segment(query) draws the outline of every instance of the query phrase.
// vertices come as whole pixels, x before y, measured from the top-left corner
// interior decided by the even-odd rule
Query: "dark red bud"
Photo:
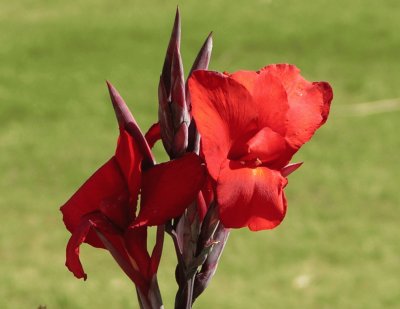
[[[171,158],[175,158],[186,152],[188,141],[188,128],[190,121],[190,117],[186,102],[184,74],[183,66],[180,51],[180,24],[179,9],[177,11],[169,45],[167,50],[159,85],[158,95],[159,99],[159,120],[161,131],[161,136],[164,147]]]
[[[201,48],[192,66],[189,76],[190,78],[191,73],[196,70],[207,70],[209,65],[210,60],[213,46],[212,32],[211,32],[206,39]]]
[[[212,32],[211,32],[206,39],[199,52],[192,66],[189,76],[190,77],[193,71],[198,70],[207,70],[208,68],[211,56],[212,50],[213,45]],[[200,146],[200,138],[194,119],[190,123],[189,129],[188,146],[188,151],[192,151],[198,154]],[[188,108],[190,114],[191,109],[190,92],[189,94],[187,82],[186,85],[186,103]]]
[[[170,76],[172,60],[173,58],[173,54],[176,49],[180,50],[181,25],[180,19],[179,8],[177,8],[176,14],[172,31],[169,43],[167,50],[165,59],[162,72],[162,76],[164,79],[165,85],[168,90],[171,86],[171,79],[170,81],[171,76]]]
[[[144,166],[150,166],[154,165],[155,161],[154,157],[146,140],[137,123],[131,113],[125,102],[119,93],[111,83],[107,81],[107,85],[114,109],[119,125],[120,129],[124,129],[135,139],[139,146],[141,152],[143,156],[143,162]]]
[[[188,140],[188,128],[187,123],[183,122],[176,133],[174,137],[172,152],[174,156],[175,157],[179,157],[183,155],[186,151]]]

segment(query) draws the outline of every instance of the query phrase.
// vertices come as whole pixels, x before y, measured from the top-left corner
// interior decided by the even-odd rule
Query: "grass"
[[[400,4],[397,0],[330,1],[260,0],[240,1],[207,0],[200,2],[181,3],[183,33],[182,52],[187,70],[208,31],[214,30],[214,51],[211,68],[219,70],[257,69],[268,63],[290,62],[298,65],[308,80],[328,80],[332,84],[335,94],[330,120],[300,152],[295,159],[306,164],[292,176],[288,187],[289,211],[284,223],[276,230],[258,233],[241,230],[232,233],[217,274],[210,287],[194,308],[397,308],[400,304],[400,265],[398,261],[400,253],[398,176],[400,172],[398,153],[400,148],[398,111],[362,116],[342,114],[342,109],[355,103],[400,97],[399,48]],[[117,132],[115,120],[103,80],[111,80],[126,99],[142,128],[146,128],[156,120],[157,84],[175,10],[175,2],[126,0],[106,1],[83,0],[75,1],[0,1],[0,172],[0,205],[2,222],[0,226],[0,308],[36,308],[41,304],[51,308],[137,308],[134,288],[107,253],[86,246],[82,247],[82,259],[90,278],[85,282],[76,280],[64,266],[64,249],[69,236],[62,223],[58,208],[91,173],[113,153]],[[171,243],[168,239],[159,276],[166,306],[171,309],[176,288],[172,275],[175,262]]]

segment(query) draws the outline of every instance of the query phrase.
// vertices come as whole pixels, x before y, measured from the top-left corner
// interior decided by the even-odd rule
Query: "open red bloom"
[[[66,266],[79,278],[87,278],[79,259],[79,248],[83,241],[95,247],[107,248],[123,270],[146,296],[154,275],[157,270],[161,255],[164,229],[162,225],[168,220],[181,215],[185,209],[196,197],[203,184],[205,176],[205,169],[200,158],[194,154],[188,154],[179,159],[154,166],[154,159],[147,142],[123,100],[114,88],[109,84],[110,93],[119,123],[120,134],[115,155],[94,173],[70,199],[61,209],[66,227],[72,234],[67,246]],[[156,244],[150,257],[147,248],[147,229],[148,225],[159,225],[157,235]],[[139,193],[141,197],[139,213],[136,217],[136,210]],[[152,131],[149,135],[152,139],[159,138],[157,131]]]
[[[268,66],[257,72],[249,71],[240,71],[233,74],[224,74],[208,71],[195,71],[189,81],[189,88],[192,105],[192,112],[202,139],[202,149],[209,173],[216,183],[216,197],[222,222],[226,228],[237,228],[247,226],[252,230],[272,229],[282,221],[285,215],[287,206],[283,189],[287,183],[286,176],[298,166],[286,167],[292,157],[301,146],[310,139],[316,130],[326,121],[333,95],[330,85],[324,82],[308,82],[299,74],[299,70],[293,65],[280,64]]]

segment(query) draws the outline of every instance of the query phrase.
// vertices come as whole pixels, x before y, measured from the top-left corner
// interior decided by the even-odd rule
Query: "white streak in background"
[[[389,99],[370,102],[359,103],[346,106],[340,106],[336,107],[336,112],[341,116],[355,116],[362,117],[370,115],[375,114],[385,113],[400,110],[400,98],[396,98],[392,99]]]
[[[308,274],[302,274],[294,278],[293,282],[293,286],[297,289],[302,289],[306,288],[310,285],[312,277]]]

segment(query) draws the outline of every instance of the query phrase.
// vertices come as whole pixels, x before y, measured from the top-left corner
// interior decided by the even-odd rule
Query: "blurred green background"
[[[400,207],[398,190],[400,170],[399,106],[400,88],[400,2],[396,0],[309,1],[289,0],[204,0],[180,2],[182,21],[182,56],[187,71],[209,30],[214,30],[214,51],[210,68],[218,71],[255,70],[269,63],[289,62],[297,65],[308,80],[327,80],[332,84],[335,96],[329,121],[297,155],[294,161],[305,161],[303,167],[291,176],[287,191],[290,209],[283,224],[277,230],[254,233],[244,230],[233,231],[213,283],[196,304],[196,308],[400,308]],[[135,289],[107,252],[83,246],[81,256],[89,276],[86,282],[76,280],[64,266],[65,246],[70,234],[65,230],[58,209],[91,173],[113,154],[117,135],[117,127],[104,80],[109,79],[123,95],[143,130],[156,121],[158,80],[175,12],[176,1],[100,0],[34,0],[10,1],[0,0],[0,283],[0,308],[37,308],[40,304],[52,308],[137,308]],[[168,237],[159,276],[166,308],[172,308],[176,286],[172,276],[176,260]],[[386,99],[393,101],[359,105]],[[163,159],[160,146],[156,154]]]

